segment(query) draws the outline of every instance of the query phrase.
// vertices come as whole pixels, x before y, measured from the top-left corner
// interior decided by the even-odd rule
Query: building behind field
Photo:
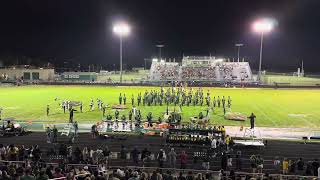
[[[94,72],[65,72],[61,74],[61,79],[65,81],[85,81],[90,82],[88,81],[92,82],[97,80],[97,78],[98,74]]]
[[[18,68],[12,67],[14,68],[6,68],[0,69],[0,73],[1,77],[2,80],[15,81],[15,80],[32,81],[50,81],[54,80],[55,75],[54,73],[54,69],[50,69],[34,68]]]

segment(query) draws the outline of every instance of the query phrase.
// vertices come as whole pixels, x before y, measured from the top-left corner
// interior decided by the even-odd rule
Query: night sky
[[[237,51],[233,44],[240,42],[246,45],[241,50],[241,56],[248,58],[254,70],[258,68],[260,35],[252,32],[251,25],[254,20],[260,17],[271,17],[277,20],[278,24],[273,31],[265,36],[263,63],[263,69],[278,71],[295,71],[303,59],[306,72],[320,72],[320,61],[319,57],[320,45],[320,0],[196,0],[87,0],[2,0],[0,4],[0,57],[5,64],[25,63],[22,57],[40,58],[44,62],[49,61],[57,66],[66,61],[84,64],[99,64],[103,66],[117,64],[119,60],[119,39],[112,31],[112,24],[119,20],[127,21],[132,27],[132,32],[124,41],[124,63],[133,66],[141,66],[145,63],[143,59],[159,55],[155,45],[160,43],[165,45],[162,55],[167,58],[174,58],[181,60],[182,55],[207,55],[222,56],[232,58],[236,58]],[[7,56],[18,57],[18,60],[8,60]]]

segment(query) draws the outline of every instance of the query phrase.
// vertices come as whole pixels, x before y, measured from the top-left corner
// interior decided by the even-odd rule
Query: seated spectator
[[[55,168],[55,173],[53,175],[54,178],[58,178],[65,177],[62,173],[62,170],[59,168]]]
[[[192,171],[189,171],[186,177],[186,180],[193,180],[194,178],[193,179],[193,175]]]
[[[303,162],[302,158],[299,158],[298,162],[297,160],[297,167],[298,173],[299,175],[303,175],[304,167],[304,160]]]
[[[20,178],[20,180],[35,180],[35,177],[31,175],[31,169],[27,168],[25,171],[25,175]]]
[[[46,171],[43,167],[40,171],[39,176],[35,179],[38,180],[48,180],[49,178],[49,177],[46,173]]]
[[[183,172],[180,172],[178,177],[177,180],[186,180],[185,176],[183,176]]]

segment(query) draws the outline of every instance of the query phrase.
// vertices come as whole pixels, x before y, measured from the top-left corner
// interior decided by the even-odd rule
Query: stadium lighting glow
[[[273,19],[269,18],[262,18],[264,19],[260,19],[253,23],[252,27],[254,31],[261,34],[260,47],[259,65],[258,75],[257,77],[257,81],[260,81],[261,79],[261,72],[262,60],[263,44],[264,34],[270,32],[274,27],[276,23],[277,22]]]
[[[128,35],[130,32],[130,27],[127,23],[121,22],[116,23],[113,27],[113,32],[119,36],[120,38],[120,83],[122,83],[122,39],[123,37]]]
[[[127,24],[122,22],[120,23],[116,23],[118,24],[114,25],[113,30],[114,33],[120,36],[127,36],[130,32],[130,26]]]
[[[274,27],[274,23],[271,19],[265,18],[266,19],[262,19],[255,21],[257,22],[254,22],[252,27],[255,32],[259,32],[262,33],[260,32],[266,33],[272,31],[273,27]]]
[[[217,58],[216,60],[215,58],[216,62],[223,62],[225,60],[222,58]]]
[[[157,58],[153,58],[152,60],[153,62],[157,62],[159,60]]]

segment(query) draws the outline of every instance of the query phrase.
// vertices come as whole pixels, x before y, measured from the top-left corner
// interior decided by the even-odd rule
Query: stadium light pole
[[[234,45],[238,48],[238,55],[237,53],[238,57],[238,63],[240,60],[240,48],[245,44],[238,43]]]
[[[260,44],[260,49],[259,66],[258,76],[257,80],[260,81],[261,79],[261,72],[262,60],[263,46],[264,34],[269,32],[273,29],[274,23],[270,19],[266,18],[265,19],[261,19],[254,22],[252,27],[255,32],[260,33],[261,37]]]
[[[161,49],[166,45],[160,44],[156,45],[157,48],[159,48],[159,58],[161,61]]]
[[[130,33],[130,28],[128,24],[126,23],[120,22],[116,24],[113,27],[113,32],[119,36],[120,40],[120,83],[122,83],[122,38],[126,36]]]

